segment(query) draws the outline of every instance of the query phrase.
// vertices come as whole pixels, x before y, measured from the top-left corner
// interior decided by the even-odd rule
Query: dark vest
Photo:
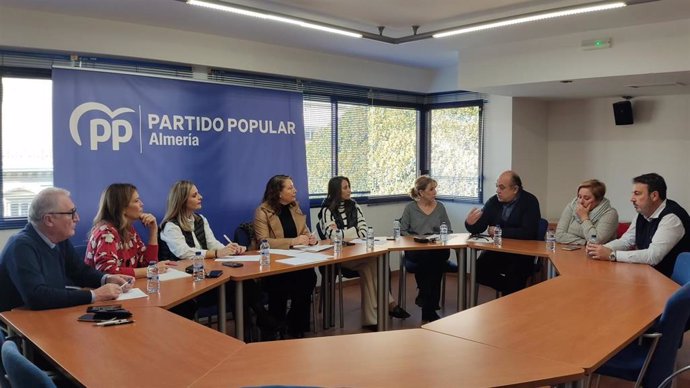
[[[669,214],[674,214],[680,219],[685,230],[685,234],[677,244],[672,249],[654,268],[669,277],[671,277],[678,254],[682,252],[690,251],[690,217],[686,211],[679,204],[674,201],[666,199],[666,208],[660,213],[658,218],[647,221],[642,215],[638,215],[636,222],[636,231],[635,240],[637,249],[646,249],[648,248],[657,229],[660,221],[663,217]]]
[[[207,250],[207,244],[204,227],[203,219],[198,215],[194,213],[194,234],[200,244],[202,249]],[[166,242],[161,239],[159,234],[159,260],[172,260],[176,261],[180,259],[171,252]],[[182,230],[182,233],[188,246],[192,248],[195,247],[194,239],[192,233],[188,231]],[[172,219],[169,221],[178,226],[179,226],[177,219]],[[164,228],[166,223],[164,223],[159,227],[161,232]]]

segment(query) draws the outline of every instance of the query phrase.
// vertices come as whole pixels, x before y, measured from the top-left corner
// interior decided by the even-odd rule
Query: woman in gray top
[[[451,229],[450,221],[444,205],[436,200],[436,194],[437,182],[428,176],[421,176],[416,179],[414,187],[410,190],[410,195],[414,201],[408,204],[405,208],[400,222],[402,235],[426,235],[439,233],[441,223],[445,222],[450,233]],[[405,264],[407,271],[414,273],[422,303],[422,323],[430,322],[440,318],[435,310],[439,309],[440,289],[442,276],[446,267],[450,252],[447,248],[440,250],[418,250],[405,252]]]
[[[584,245],[594,235],[598,244],[603,244],[615,239],[618,225],[618,213],[611,205],[608,199],[604,197],[606,190],[605,184],[595,179],[584,181],[578,188],[577,195],[565,208],[557,225],[556,236],[557,242]]]

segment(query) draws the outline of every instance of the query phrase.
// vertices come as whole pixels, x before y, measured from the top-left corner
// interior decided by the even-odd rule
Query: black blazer
[[[482,233],[490,226],[500,225],[502,230],[502,237],[506,238],[526,240],[537,240],[539,224],[541,217],[538,199],[531,193],[521,190],[517,201],[513,209],[507,222],[502,222],[501,219],[503,204],[499,202],[496,195],[492,196],[485,204],[481,218],[473,225],[465,224],[466,229],[471,233]]]

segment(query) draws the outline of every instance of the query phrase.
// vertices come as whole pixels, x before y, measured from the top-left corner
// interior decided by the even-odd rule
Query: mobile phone
[[[223,273],[223,271],[221,270],[211,270],[213,271],[209,271],[206,275],[206,277],[211,278],[215,278],[220,277]]]
[[[568,251],[572,251],[581,249],[581,246],[573,245],[562,246],[562,250]]]
[[[223,264],[221,265],[233,268],[236,268],[243,267],[243,263],[239,262],[223,262]]]

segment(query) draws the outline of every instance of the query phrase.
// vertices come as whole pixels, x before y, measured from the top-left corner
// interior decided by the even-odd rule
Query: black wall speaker
[[[615,125],[629,125],[633,124],[633,114],[631,101],[627,100],[614,103],[613,108],[615,120]]]

